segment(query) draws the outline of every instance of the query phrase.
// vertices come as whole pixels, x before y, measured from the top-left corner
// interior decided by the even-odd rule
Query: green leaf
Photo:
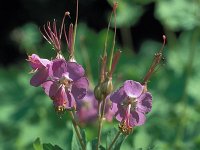
[[[96,137],[95,139],[94,139],[90,142],[88,142],[87,146],[87,150],[92,150],[96,149],[97,143],[98,141]],[[99,150],[106,150],[105,147],[104,148],[101,144],[99,147]]]
[[[108,132],[106,142],[107,147],[109,147],[109,146],[112,142],[116,135],[118,134],[119,130],[118,130],[115,128],[114,128]],[[124,134],[120,134],[116,141],[112,147],[113,150],[120,150],[120,148],[122,144],[126,137]]]
[[[62,148],[58,147],[60,146],[54,145],[53,147],[53,145],[49,143],[47,144],[43,144],[43,146],[44,150],[62,150]]]
[[[97,142],[98,142],[97,138],[93,140],[92,140],[91,144],[92,142],[91,146],[92,144],[92,149],[96,149]]]
[[[182,29],[186,30],[190,30],[194,28],[195,27],[199,26],[200,23],[199,18],[200,18],[199,13],[199,2],[196,0],[189,0],[191,1],[185,0],[159,0],[161,1],[157,1],[156,10],[155,14],[158,19],[166,26],[170,29],[173,30],[177,31]]]
[[[73,133],[71,147],[72,150],[81,150],[81,148],[82,150],[81,145],[77,136],[74,127],[73,129]],[[83,139],[84,144],[86,145],[86,140],[85,131],[81,129],[80,128],[81,135]]]
[[[135,150],[152,150],[156,147],[152,146],[147,147],[149,148],[138,148]]]
[[[37,49],[37,44],[38,46],[41,41],[42,37],[38,29],[38,26],[36,24],[32,23],[28,23],[24,25],[24,26],[16,28],[11,32],[11,36],[12,40],[16,42],[19,45],[21,52],[25,53],[24,49],[29,50],[29,53],[31,49]]]
[[[200,31],[199,30],[195,30],[192,32],[186,31],[181,33],[178,39],[178,43],[169,51],[167,57],[169,58],[168,61],[168,67],[174,71],[175,76],[181,79],[180,77],[182,77],[186,76],[185,78],[190,77],[188,78],[187,87],[187,94],[197,100],[199,99],[200,95],[199,88],[199,84],[196,84],[200,82],[200,74],[199,70],[200,62],[199,56],[200,58],[200,53],[199,49],[200,45],[199,39],[200,35]],[[174,84],[178,91],[181,87],[185,87],[182,84],[178,89],[176,84]],[[183,80],[179,80],[184,83],[185,79],[183,78]]]
[[[34,142],[33,144],[34,150],[43,150],[43,147],[41,143],[40,138],[37,138]]]

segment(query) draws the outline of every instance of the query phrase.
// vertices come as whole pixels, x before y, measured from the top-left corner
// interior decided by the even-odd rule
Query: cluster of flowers
[[[69,12],[66,12],[63,18],[62,24],[60,28],[59,32],[57,32],[56,22],[54,19],[53,25],[49,22],[44,26],[42,34],[45,39],[51,44],[56,52],[56,56],[54,59],[50,60],[42,58],[35,54],[28,56],[28,61],[33,70],[30,72],[34,73],[34,74],[30,81],[31,85],[36,87],[41,86],[46,94],[53,100],[53,104],[55,109],[58,113],[62,113],[66,110],[75,110],[78,118],[79,122],[88,122],[97,118],[99,114],[99,105],[101,100],[104,99],[104,111],[103,116],[110,122],[114,117],[120,122],[119,127],[121,132],[126,134],[130,134],[134,126],[138,126],[144,124],[145,120],[145,115],[151,111],[152,105],[152,97],[151,93],[147,89],[147,82],[150,76],[159,62],[162,56],[161,51],[158,53],[156,55],[152,65],[149,70],[142,83],[136,81],[130,80],[125,81],[120,88],[113,92],[112,89],[112,82],[111,82],[113,70],[112,68],[110,72],[106,73],[109,74],[105,80],[101,82],[103,86],[97,85],[93,93],[89,88],[89,82],[85,74],[84,68],[76,62],[74,55],[74,48],[76,31],[77,19],[74,28],[72,23],[71,25],[70,23],[68,36],[66,33],[64,22],[66,16],[69,16]],[[63,56],[61,50],[61,40],[63,31],[68,46],[69,58],[67,61]],[[99,89],[102,90],[101,87],[105,89],[105,85],[110,88],[106,89],[107,94],[99,94]],[[113,61],[115,64],[110,64],[114,67],[117,61]],[[164,37],[163,36],[165,42],[165,35]],[[105,65],[105,63],[101,63]]]

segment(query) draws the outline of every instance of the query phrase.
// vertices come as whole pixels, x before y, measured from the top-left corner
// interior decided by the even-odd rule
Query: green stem
[[[112,17],[113,11],[110,16],[109,23],[107,29],[106,38],[104,47],[103,56],[106,56],[107,54],[107,47],[108,35],[110,27]]]
[[[104,116],[105,108],[106,100],[104,97],[102,107],[100,107],[98,108],[101,109],[102,108],[101,113],[100,117],[99,115],[99,120],[98,133],[98,140],[96,148],[96,150],[98,150],[99,146],[101,142],[101,133],[103,125]]]
[[[85,147],[84,141],[81,135],[80,130],[76,121],[74,117],[74,115],[72,111],[69,111],[70,117],[71,115],[72,123],[73,125],[77,136],[82,148],[82,150],[86,150],[86,145]]]
[[[119,130],[112,142],[108,148],[108,150],[111,150],[112,146],[114,145],[118,138],[121,134],[121,130],[120,132]]]
[[[114,21],[115,27],[114,32],[113,43],[110,56],[109,63],[109,69],[108,69],[110,73],[111,70],[113,58],[115,45],[116,31],[116,13],[114,10]]]

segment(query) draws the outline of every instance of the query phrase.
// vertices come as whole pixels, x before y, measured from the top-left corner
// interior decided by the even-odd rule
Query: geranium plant
[[[163,36],[163,45],[159,52],[155,54],[152,64],[141,82],[131,79],[127,79],[119,89],[113,86],[113,74],[121,54],[120,50],[115,51],[116,23],[116,12],[118,3],[114,2],[113,8],[108,26],[104,49],[100,57],[100,64],[98,82],[93,91],[89,86],[90,82],[86,76],[85,71],[82,65],[78,63],[75,57],[75,44],[78,15],[78,0],[77,1],[76,20],[74,25],[70,23],[67,34],[65,23],[65,18],[71,16],[69,12],[65,12],[61,26],[58,30],[55,19],[53,23],[49,22],[40,30],[43,36],[52,46],[55,51],[55,57],[50,60],[41,58],[36,54],[29,55],[27,60],[32,68],[31,73],[35,73],[34,74],[30,81],[31,86],[41,87],[48,97],[49,96],[53,103],[56,113],[63,115],[67,112],[71,117],[72,122],[80,147],[78,148],[83,150],[90,149],[120,149],[120,146],[128,135],[132,134],[134,128],[144,124],[146,120],[146,114],[150,112],[152,107],[152,95],[148,89],[148,81],[162,59],[162,51],[167,37]],[[108,120],[112,125],[114,118],[119,122],[118,129],[114,131],[115,136],[109,133],[108,138],[107,145],[102,145],[101,139],[104,120]],[[96,126],[97,137],[93,140],[92,145],[88,146],[90,141],[87,141],[83,130],[81,124],[86,125],[92,121],[97,122],[98,126]],[[107,43],[108,33],[110,29],[111,20],[114,15],[114,36],[111,50],[108,56]],[[62,53],[63,50],[62,41],[63,36],[67,44],[68,58],[65,58]],[[57,148],[52,146],[51,149],[55,149]],[[37,149],[36,142],[34,148]]]

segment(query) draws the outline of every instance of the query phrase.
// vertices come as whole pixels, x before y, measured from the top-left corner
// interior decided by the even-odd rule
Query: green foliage
[[[33,23],[28,23],[26,24],[21,27],[19,27],[12,31],[11,36],[12,40],[16,42],[20,47],[20,49],[21,49],[23,53],[25,49],[25,51],[26,51],[30,50],[28,51],[34,52],[35,49],[37,49],[37,44],[38,46],[41,41],[42,37],[40,33],[38,31],[39,28]]]
[[[120,2],[120,5],[118,5],[117,10],[116,23],[117,27],[129,27],[136,24],[139,20],[141,16],[142,16],[144,11],[142,6],[141,5],[137,5],[137,4],[130,0],[125,0]],[[112,6],[113,6],[113,2],[112,0],[108,0],[111,5]],[[112,25],[114,25],[114,19],[112,19]]]
[[[51,143],[46,144],[45,142],[43,145],[38,137],[34,142],[33,145],[34,150],[62,150],[59,146],[50,144]]]
[[[43,147],[39,138],[37,138],[34,142],[33,144],[34,150],[43,150]]]
[[[53,145],[49,143],[47,144],[43,144],[43,149],[46,150],[62,150],[59,146],[55,145],[53,147]]]
[[[75,129],[73,129],[73,133],[71,147],[72,150],[82,150],[82,148],[79,141],[75,131]],[[85,132],[82,128],[81,130],[81,135],[83,139],[84,144],[86,145],[86,137]]]
[[[174,31],[181,30],[190,30],[200,25],[200,17],[199,12],[200,2],[197,0],[158,0],[156,4],[156,10],[155,14],[162,24],[168,28]]]

